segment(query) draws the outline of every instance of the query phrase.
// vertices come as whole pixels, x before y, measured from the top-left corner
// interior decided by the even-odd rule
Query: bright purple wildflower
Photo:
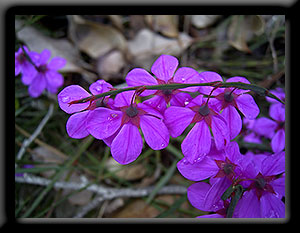
[[[262,143],[261,138],[261,136],[257,134],[257,133],[253,131],[255,123],[258,119],[249,120],[248,118],[243,118],[243,120],[244,130],[242,131],[243,139],[245,142],[261,144]]]
[[[114,159],[121,164],[127,164],[132,162],[137,159],[141,152],[143,147],[143,141],[139,129],[140,128],[148,145],[154,150],[160,150],[166,147],[169,142],[169,132],[163,121],[163,116],[156,110],[151,107],[141,103],[136,104],[133,100],[135,95],[134,91],[128,91],[118,94],[115,98],[115,107],[119,108],[119,110],[114,110],[106,108],[98,108],[89,114],[88,119],[87,129],[91,135],[98,139],[104,139],[107,145],[111,146],[111,153]]]
[[[177,167],[180,173],[186,178],[193,181],[200,181],[211,177],[214,178],[219,178],[226,177],[232,181],[237,177],[241,175],[241,171],[239,167],[239,164],[243,156],[240,153],[238,144],[234,141],[229,143],[224,149],[218,150],[217,149],[213,140],[212,139],[212,144],[210,152],[206,155],[204,159],[197,161],[197,160],[192,163],[190,163],[185,157],[177,163]]]
[[[155,78],[145,70],[140,68],[136,68],[132,70],[127,74],[126,79],[128,86],[153,85],[176,83],[200,83],[201,81],[200,77],[198,72],[192,68],[188,67],[181,67],[176,71],[178,65],[178,61],[176,57],[169,55],[161,55],[154,63],[151,68],[151,72],[157,77]],[[183,93],[179,90],[190,91],[197,91],[198,87],[189,87],[184,89],[164,90],[145,90],[140,96],[155,95],[154,97],[143,102],[146,104],[156,108],[157,109],[162,112],[166,109],[168,103],[175,106],[185,106],[190,102],[192,98],[188,93]]]
[[[284,150],[285,146],[285,109],[284,105],[280,103],[281,104],[272,104],[270,107],[269,112],[270,116],[273,120],[270,119],[265,117],[258,118],[255,123],[253,130],[258,134],[268,138],[271,139],[271,144],[272,150],[276,153],[281,151]]]
[[[58,101],[60,108],[68,114],[72,114],[68,120],[66,126],[67,134],[72,138],[80,139],[90,135],[86,128],[88,114],[93,110],[99,107],[103,107],[112,108],[113,104],[113,100],[108,96],[87,102],[83,103],[76,103],[76,101],[81,99],[106,92],[111,90],[112,85],[108,83],[103,80],[99,80],[90,85],[89,89],[92,95],[85,90],[81,87],[77,85],[71,85],[63,89],[58,95]]]
[[[227,124],[226,120],[215,111],[210,104],[210,102],[203,98],[201,94],[191,101],[186,107],[182,107],[172,106],[167,109],[164,114],[166,124],[169,130],[172,137],[176,137],[180,136],[187,127],[192,123],[196,123],[187,135],[183,141],[181,145],[182,151],[186,159],[191,163],[202,160],[209,152],[211,148],[211,136],[210,129],[211,129],[215,140],[216,148],[219,150],[223,149],[229,142],[229,137]]]
[[[237,110],[238,109],[243,115],[249,119],[255,119],[259,113],[259,109],[252,96],[248,94],[244,94],[249,91],[247,90],[238,89],[231,87],[227,88],[218,88],[213,91],[213,95],[216,96],[211,101],[215,106],[218,111],[224,110],[220,113],[227,121],[230,135],[230,139],[234,139],[240,132],[242,128],[242,120],[240,115]],[[222,77],[218,74],[214,72],[207,71],[205,72],[201,72],[200,75],[204,82],[223,81]],[[242,77],[233,77],[226,80],[226,82],[240,82],[250,84],[250,83],[246,78]],[[213,88],[214,87],[199,87],[199,92],[204,94],[209,95]]]
[[[285,206],[281,199],[285,194],[285,176],[281,176],[285,171],[285,152],[281,152],[273,155],[267,156],[261,161],[254,160],[248,164],[244,164],[244,176],[249,179],[241,183],[247,189],[237,204],[236,209],[240,218],[285,218]]]
[[[21,47],[20,47],[16,53],[15,51],[15,76],[19,75],[21,72],[22,76],[21,78],[22,82],[26,85],[29,85],[31,81],[30,80],[35,76],[37,72],[35,68],[27,59]],[[23,46],[24,49],[28,55],[32,60],[35,60],[39,55],[38,53],[33,51],[29,51],[27,47],[25,46]]]
[[[64,79],[62,75],[57,71],[67,64],[65,58],[55,57],[48,63],[47,62],[52,54],[48,49],[44,49],[37,58],[32,59],[35,64],[37,71],[36,75],[28,76],[23,77],[23,83],[30,86],[28,90],[30,95],[35,98],[41,95],[46,88],[50,93],[57,93],[58,89],[63,85]]]
[[[204,215],[196,217],[198,218],[226,218],[227,209],[229,206],[229,201],[227,200],[224,201],[220,198],[225,191],[231,184],[231,183],[226,177],[222,177],[224,178],[219,179],[214,183],[212,185],[204,182],[200,182],[192,184],[187,190],[187,196],[190,203],[196,208],[202,211],[215,212],[214,214]],[[238,216],[238,212],[234,210],[233,218],[236,218]]]
[[[276,96],[284,102],[285,102],[285,92],[283,88],[277,87],[276,89],[272,90],[270,90],[270,93],[274,94]],[[281,104],[281,103],[274,99],[269,97],[266,97],[266,100],[272,104]]]

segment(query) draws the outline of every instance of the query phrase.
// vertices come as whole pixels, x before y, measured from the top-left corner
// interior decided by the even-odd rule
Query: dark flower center
[[[224,98],[226,102],[232,102],[234,98],[234,95],[233,97],[232,92],[225,92],[224,94]]]
[[[232,171],[233,173],[233,165],[231,164],[228,164],[224,165],[224,166],[223,170],[226,175],[229,175]]]
[[[37,68],[40,73],[44,73],[48,70],[46,65],[42,65]]]
[[[138,109],[136,107],[132,106],[128,107],[126,110],[126,114],[130,117],[132,118],[136,116],[137,114],[138,116]]]
[[[258,178],[257,178],[255,182],[255,186],[259,189],[264,189],[264,188],[267,183],[264,178],[260,177]]]
[[[25,62],[26,60],[26,58],[24,54],[22,53],[18,56],[17,60],[18,58],[18,60],[21,64]]]
[[[201,106],[198,111],[202,116],[207,116],[208,115],[210,111],[207,105],[206,104],[202,106]]]
[[[172,90],[167,90],[169,89],[165,90],[162,90],[163,94],[168,96],[169,95],[173,94],[172,93]]]

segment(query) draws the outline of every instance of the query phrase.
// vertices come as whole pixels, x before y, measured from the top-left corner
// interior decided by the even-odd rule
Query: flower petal
[[[173,77],[173,75],[178,65],[178,61],[176,57],[169,55],[161,55],[154,63],[151,68],[151,71],[157,78],[166,82]]]
[[[143,115],[144,116],[140,116],[140,126],[142,131],[144,135],[145,140],[150,147],[154,150],[160,150],[168,146],[169,140],[169,133],[167,128],[161,119],[157,119],[157,118],[151,116]]]
[[[167,108],[167,104],[163,96],[156,96],[155,94],[155,96],[143,102],[144,104],[149,106],[155,109],[161,113],[162,115],[164,112]]]
[[[70,114],[86,109],[89,105],[89,102],[84,103],[74,104],[69,105],[70,102],[84,98],[91,96],[86,90],[81,87],[77,85],[70,85],[63,89],[58,95],[58,102],[61,109],[67,113]]]
[[[218,73],[210,71],[205,71],[200,73],[200,78],[204,81],[201,81],[206,83],[209,82],[219,81],[223,82],[223,80],[221,76]],[[209,95],[213,87],[207,86],[200,86],[199,88],[199,92],[203,94]],[[216,95],[224,91],[221,89],[216,89],[213,93],[213,95]]]
[[[97,81],[91,84],[89,88],[90,92],[94,95],[96,95],[106,92],[110,91],[113,86],[105,81],[103,80],[97,80]]]
[[[284,122],[285,120],[285,107],[284,105],[280,103],[275,103],[277,104],[273,104],[270,106],[269,113],[270,117],[275,120],[280,122]]]
[[[41,74],[37,74],[31,83],[29,87],[28,91],[30,95],[30,96],[35,98],[41,95],[44,90],[46,87],[46,83],[45,76]]]
[[[285,218],[285,206],[283,202],[278,198],[274,195],[270,193],[266,193],[266,194],[262,196],[260,200],[261,202],[261,217],[266,218]]]
[[[124,124],[119,133],[115,138],[112,143],[111,146],[111,152],[114,159],[121,164],[127,164],[132,162],[137,159],[137,158],[140,154],[142,150],[143,145],[143,141],[139,131],[137,127],[135,126],[130,123],[128,124]]]
[[[181,135],[191,122],[195,114],[191,109],[182,107],[172,106],[171,105],[164,113],[164,119],[166,126],[167,126],[172,137],[177,137]]]
[[[212,122],[211,126],[212,132],[214,136],[216,147],[218,150],[222,149],[228,144],[230,140],[229,139],[228,127],[225,119],[219,115],[216,115],[212,117]]]
[[[272,149],[275,153],[282,151],[285,147],[285,131],[283,129],[279,129],[281,130],[278,130],[274,136],[271,141],[271,145]]]
[[[252,190],[244,192],[243,197],[239,200],[235,209],[235,213],[237,213],[238,217],[241,218],[261,218],[261,215],[260,210],[261,206],[259,201],[253,189]]]
[[[47,49],[45,49],[40,53],[38,62],[37,63],[39,64],[35,64],[38,66],[41,65],[46,64],[49,59],[51,56],[51,51]]]
[[[207,183],[203,182],[197,182],[199,183],[195,183],[188,187],[187,192],[187,197],[192,206],[200,210],[205,211],[210,211],[208,210],[203,208],[204,204],[204,200],[206,196],[207,193],[211,187],[211,185]]]
[[[152,85],[156,85],[158,84],[156,79],[145,70],[141,68],[136,68],[132,70],[127,74],[126,78],[125,78],[128,85],[129,86],[133,86]],[[157,91],[155,90],[146,90],[142,92],[141,96],[145,96],[154,94]]]
[[[124,91],[124,92],[117,94],[114,101],[114,106],[117,107],[129,106],[131,102],[131,100],[134,94],[134,91]]]
[[[50,70],[52,70],[56,71],[62,68],[66,65],[67,61],[66,59],[59,57],[55,57],[52,59],[51,60],[47,66]]]
[[[226,80],[226,82],[239,82],[243,83],[250,84],[250,83],[246,78],[238,76],[234,76],[236,77],[232,77]],[[240,94],[245,93],[251,91],[249,90],[237,89],[233,91],[236,94]],[[232,90],[235,88],[232,87],[228,89]]]
[[[206,195],[203,202],[203,208],[206,210],[214,211],[215,212],[220,209],[224,207],[224,206],[223,202],[221,198],[222,195],[225,191],[231,184],[231,182],[227,177],[223,177],[223,178],[218,179],[211,187],[206,194]]]
[[[205,121],[199,121],[201,122],[197,122],[191,130],[183,141],[181,145],[183,155],[185,156],[190,163],[194,163],[195,159],[197,161],[198,158],[202,158],[210,151],[211,143],[211,136],[210,131]]]
[[[260,111],[252,96],[249,94],[243,94],[239,96],[235,99],[235,100],[237,104],[238,108],[242,113],[244,116],[250,119],[255,119],[258,115]]]
[[[269,156],[266,157],[262,162],[261,168],[262,170],[262,174],[265,176],[277,175],[281,173],[285,172],[285,151]]]
[[[179,83],[188,83],[186,84],[193,83],[199,83],[203,82],[200,75],[197,71],[192,68],[188,67],[182,67],[177,70],[174,76],[174,82]],[[179,90],[194,92],[198,90],[200,88],[196,86],[197,87],[191,87],[180,89]]]
[[[193,99],[189,93],[186,93],[180,92],[178,93],[173,95],[170,101],[170,105],[173,106],[179,106],[184,107],[189,104],[192,100]]]
[[[223,116],[227,122],[227,125],[229,130],[230,140],[234,139],[240,132],[242,128],[242,120],[240,115],[237,111],[232,105],[228,105],[228,107],[227,107],[222,111],[221,116]]]
[[[89,135],[89,133],[86,128],[86,121],[89,111],[83,111],[83,112],[72,114],[69,118],[66,125],[66,129],[69,136],[72,138],[80,139],[85,137]]]
[[[47,87],[48,85],[54,88],[57,88],[62,86],[64,82],[64,79],[62,75],[56,71],[52,71],[50,70],[45,73],[47,83]]]
[[[207,156],[199,162],[191,163],[188,162],[186,158],[181,159],[177,164],[177,167],[182,176],[183,176],[187,179],[194,181],[200,181],[208,178],[214,175],[218,172],[219,169],[216,164],[214,160],[213,160],[208,156]]]
[[[274,121],[268,118],[264,117],[259,117],[261,118],[256,119],[253,126],[252,130],[259,135],[269,138],[271,138],[274,136],[276,127],[277,127],[277,123]]]
[[[117,111],[106,108],[100,107],[99,107],[89,113],[87,120],[87,129],[91,135],[98,139],[104,139],[109,137],[113,134],[120,128],[123,114],[121,111]]]

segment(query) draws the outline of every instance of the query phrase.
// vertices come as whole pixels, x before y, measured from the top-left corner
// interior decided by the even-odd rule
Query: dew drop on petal
[[[182,79],[181,77],[181,81],[185,81],[185,80],[184,76]]]
[[[64,103],[65,103],[69,102],[70,98],[69,96],[63,96],[65,97],[61,97],[61,101]]]
[[[161,147],[164,147],[166,145],[163,143],[162,142]]]
[[[112,117],[110,118],[116,118],[118,115],[119,114],[113,113],[109,115]]]

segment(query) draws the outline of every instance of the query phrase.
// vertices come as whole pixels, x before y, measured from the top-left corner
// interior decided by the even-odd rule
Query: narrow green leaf
[[[170,207],[170,208],[156,216],[156,218],[164,218],[174,213],[187,199],[187,195],[185,194],[183,195],[174,202]]]
[[[147,204],[149,204],[153,199],[160,189],[170,180],[176,169],[176,167],[178,160],[174,160],[172,164],[165,175],[161,178],[153,190],[148,197],[146,201]]]
[[[226,217],[227,218],[232,218],[234,211],[235,208],[238,202],[242,195],[243,191],[243,187],[241,185],[237,185],[234,190],[235,191],[235,195],[232,197],[231,201],[227,210]]]

